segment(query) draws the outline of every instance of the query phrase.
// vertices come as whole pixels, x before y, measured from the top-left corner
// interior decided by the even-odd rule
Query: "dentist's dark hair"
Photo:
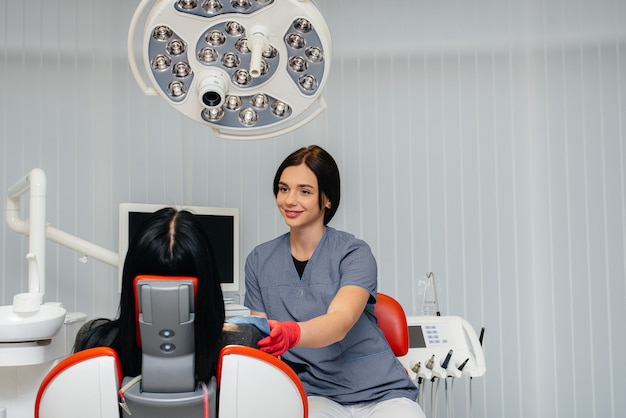
[[[317,179],[319,191],[319,206],[322,210],[323,200],[323,196],[327,197],[330,203],[330,208],[326,208],[324,212],[324,225],[328,224],[335,214],[339,206],[340,200],[340,176],[338,167],[332,156],[322,148],[316,145],[300,148],[285,158],[285,159],[278,168],[273,181],[273,191],[275,198],[277,195],[280,178],[284,170],[288,167],[304,164],[313,172]]]

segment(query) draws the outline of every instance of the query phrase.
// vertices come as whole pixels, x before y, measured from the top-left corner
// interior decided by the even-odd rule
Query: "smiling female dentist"
[[[289,229],[288,233],[256,247],[247,258],[245,267],[246,283],[245,305],[250,308],[252,314],[268,317],[272,334],[258,342],[259,349],[283,358],[297,372],[307,392],[310,418],[337,418],[350,417],[385,418],[426,417],[416,401],[417,389],[391,350],[374,316],[374,305],[377,293],[377,266],[369,246],[352,235],[326,226],[338,209],[340,198],[339,170],[332,156],[318,146],[313,145],[293,152],[280,165],[274,178],[273,189],[277,205]]]

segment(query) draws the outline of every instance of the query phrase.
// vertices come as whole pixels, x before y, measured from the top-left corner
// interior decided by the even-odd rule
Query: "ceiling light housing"
[[[139,86],[146,95],[159,95],[168,103],[186,116],[213,129],[216,136],[226,139],[263,139],[285,134],[309,122],[322,112],[326,106],[322,93],[328,78],[332,55],[330,33],[321,12],[311,0],[155,0],[142,0],[137,8],[130,23],[128,42],[128,53],[131,70]],[[138,24],[150,3],[154,3],[145,19],[142,52],[136,55],[134,39]],[[142,77],[136,56],[143,57],[146,74]],[[151,82],[146,84],[144,76]]]

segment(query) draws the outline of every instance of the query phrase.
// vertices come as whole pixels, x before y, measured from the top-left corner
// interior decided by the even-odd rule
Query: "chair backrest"
[[[383,332],[392,350],[396,356],[403,356],[408,353],[409,345],[409,336],[407,320],[405,313],[399,302],[390,296],[382,293],[377,293],[377,301],[374,307],[374,312],[378,320],[378,326]]]
[[[36,397],[34,418],[119,418],[118,395],[122,377],[118,356],[114,350],[108,347],[96,347],[76,353],[64,359],[54,366],[46,376],[40,386]]]
[[[142,350],[142,390],[150,392],[177,392],[194,391],[196,386],[195,375],[195,313],[197,277],[181,277],[142,275],[134,278],[134,283],[138,345]],[[169,377],[163,380],[164,375]]]
[[[308,403],[305,390],[296,373],[283,361],[258,349],[244,346],[229,345],[223,348],[220,354],[217,373],[219,388],[219,418],[308,418]]]
[[[211,417],[216,417],[216,385],[214,381],[205,386],[196,380],[195,371],[195,310],[197,291],[197,278],[143,275],[135,277],[134,282],[138,344],[142,351],[142,372],[140,384],[131,385],[124,395],[133,418],[156,418],[176,416],[203,417],[208,413]],[[125,377],[124,385],[131,382],[133,378]],[[131,416],[124,411],[124,416]]]

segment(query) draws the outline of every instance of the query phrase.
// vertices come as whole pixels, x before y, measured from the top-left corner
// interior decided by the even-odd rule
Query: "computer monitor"
[[[222,292],[239,292],[239,212],[237,208],[208,207],[196,206],[184,206],[160,204],[122,203],[119,207],[119,252],[120,256],[119,279],[119,291],[121,291],[123,266],[129,244],[142,222],[155,212],[166,207],[173,207],[179,210],[186,210],[195,215],[212,245],[214,251],[221,282]]]

